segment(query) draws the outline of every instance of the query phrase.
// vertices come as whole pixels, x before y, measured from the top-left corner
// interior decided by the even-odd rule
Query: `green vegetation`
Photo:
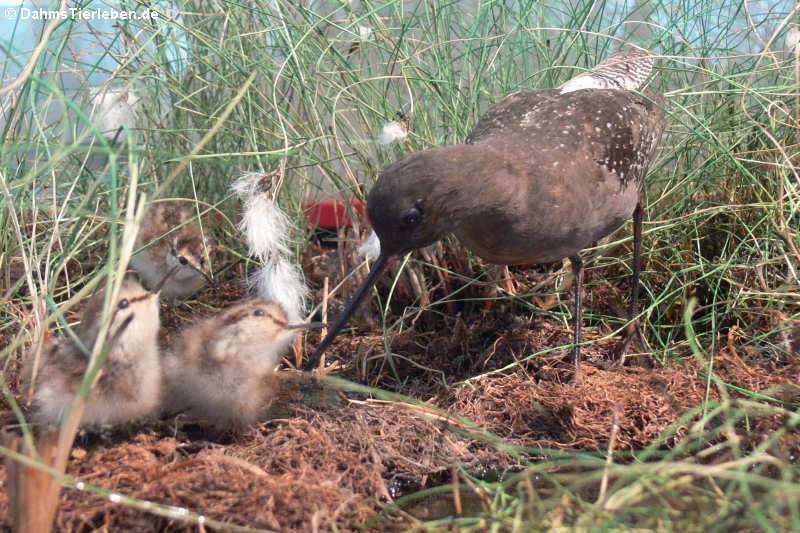
[[[99,42],[106,43],[105,55],[84,54],[71,38],[87,29],[78,21],[55,21],[35,62],[24,54],[0,63],[0,330],[0,359],[6,370],[50,328],[67,326],[69,309],[100,284],[117,283],[131,253],[136,201],[173,197],[197,199],[200,210],[222,213],[218,237],[233,257],[247,255],[235,226],[229,185],[241,170],[282,171],[280,204],[300,221],[303,201],[335,195],[364,199],[381,168],[408,152],[463,140],[482,111],[502,96],[519,89],[556,86],[628,41],[661,55],[651,87],[664,91],[669,125],[647,182],[643,266],[643,313],[651,346],[659,363],[698,356],[723,400],[704,402],[645,450],[621,455],[569,454],[539,449],[528,469],[495,483],[474,479],[457,490],[478,493],[479,505],[462,516],[407,525],[415,530],[490,530],[497,531],[651,529],[698,531],[800,531],[800,472],[795,455],[781,453],[781,440],[798,432],[797,388],[780,396],[727,386],[714,375],[714,355],[733,342],[742,356],[790,364],[800,343],[800,240],[797,229],[800,224],[800,51],[785,50],[784,35],[800,20],[787,2],[757,13],[758,5],[690,0],[640,4],[576,2],[332,2],[308,3],[279,0],[222,4],[192,1],[179,5],[180,16],[156,22],[123,21]],[[136,126],[103,136],[92,121],[90,80],[98,78],[135,102]],[[587,269],[622,278],[630,275],[630,253],[603,255],[617,245],[631,246],[627,230],[588,252]],[[411,120],[408,140],[386,146],[375,142],[383,126],[399,113]],[[755,418],[782,419],[782,425],[755,444],[738,436]],[[620,317],[593,313],[587,319],[623,327]],[[7,382],[3,385],[6,401],[22,416]],[[567,322],[570,298],[552,314]],[[79,89],[64,85],[65,71],[79,78]],[[148,511],[170,514],[145,502],[127,502]],[[305,254],[305,235],[297,234],[296,254]],[[75,429],[64,423],[65,442],[70,443]],[[13,88],[8,73],[25,71]],[[398,505],[429,494],[408,495]],[[453,485],[433,489],[454,494]]]

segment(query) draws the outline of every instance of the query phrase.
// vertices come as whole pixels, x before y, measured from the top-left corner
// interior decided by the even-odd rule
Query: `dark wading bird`
[[[504,265],[546,263],[569,257],[575,275],[574,356],[577,380],[580,372],[583,267],[579,252],[612,232],[634,216],[634,264],[629,318],[632,322],[637,314],[642,218],[642,201],[639,191],[665,126],[660,95],[640,94],[656,58],[645,50],[626,48],[611,55],[593,69],[577,76],[558,88],[520,91],[507,96],[483,114],[464,143],[412,153],[385,169],[369,193],[367,211],[373,228],[380,240],[380,253],[371,271],[309,361],[316,368],[321,357],[370,288],[397,256],[434,243],[452,231],[468,249],[487,261]],[[633,322],[619,351],[622,359],[635,332],[642,337],[637,322]]]

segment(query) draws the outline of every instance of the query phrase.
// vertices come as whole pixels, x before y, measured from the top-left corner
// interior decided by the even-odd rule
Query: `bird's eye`
[[[118,302],[118,308],[121,309],[125,309],[129,307],[130,303],[128,299],[123,299]]]
[[[264,310],[260,309],[256,309],[253,313],[254,316],[259,316],[257,317],[265,316],[265,314]]]
[[[403,214],[402,221],[404,225],[409,226],[417,225],[422,219],[422,211],[420,206],[416,205],[409,209]]]
[[[188,261],[184,256],[180,256],[179,255],[178,260],[180,264],[185,266],[188,265]]]

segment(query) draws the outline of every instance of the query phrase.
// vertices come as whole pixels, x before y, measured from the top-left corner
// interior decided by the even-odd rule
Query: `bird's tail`
[[[655,57],[649,50],[627,46],[613,53],[589,71],[582,73],[568,81],[560,87],[560,93],[566,93],[581,89],[593,88],[598,89],[611,89],[642,90],[655,64]]]

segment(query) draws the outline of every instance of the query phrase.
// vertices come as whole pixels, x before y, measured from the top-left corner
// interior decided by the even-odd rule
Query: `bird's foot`
[[[625,337],[619,345],[614,349],[614,358],[616,361],[618,366],[623,366],[629,349],[635,337],[644,353],[648,353],[652,351],[644,335],[638,317],[628,327]]]

